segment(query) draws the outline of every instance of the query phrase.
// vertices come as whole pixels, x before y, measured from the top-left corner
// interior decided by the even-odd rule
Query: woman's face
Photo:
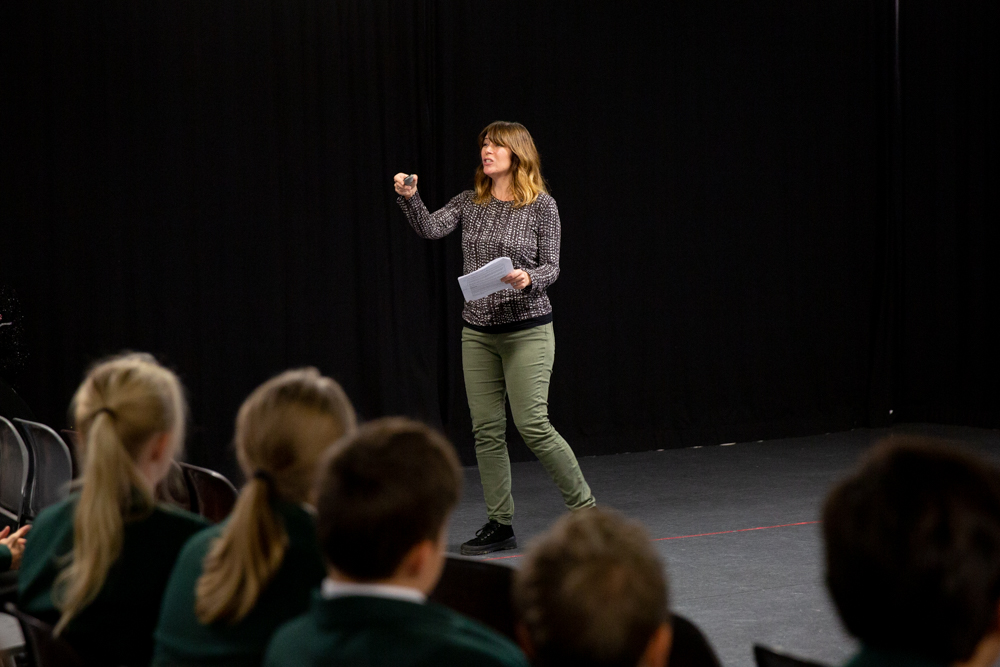
[[[511,169],[511,151],[506,147],[495,145],[488,136],[484,141],[481,151],[481,158],[484,173],[494,180],[509,173]]]

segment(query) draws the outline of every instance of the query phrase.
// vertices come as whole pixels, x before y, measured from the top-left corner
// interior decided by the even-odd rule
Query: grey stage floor
[[[674,609],[699,625],[711,641],[725,667],[753,666],[752,645],[759,643],[833,666],[842,663],[854,650],[854,642],[842,631],[822,583],[822,545],[818,521],[822,501],[830,485],[852,468],[863,451],[889,431],[864,429],[850,432],[764,442],[585,458],[579,461],[599,504],[622,512],[645,524],[668,568]],[[538,462],[512,465],[516,511],[514,527],[522,548],[564,512],[560,496]],[[450,524],[450,549],[455,552],[486,520],[477,469],[467,467],[464,497]],[[956,440],[1000,461],[1000,431],[921,425],[894,427],[895,432],[917,432]],[[489,555],[516,567],[523,548]]]

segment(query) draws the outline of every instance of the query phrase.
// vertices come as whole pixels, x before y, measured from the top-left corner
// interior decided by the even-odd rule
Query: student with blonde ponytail
[[[152,651],[152,635],[166,583],[179,551],[188,538],[208,524],[198,516],[154,503],[153,489],[166,475],[185,434],[185,401],[178,377],[146,354],[128,354],[97,364],[88,374],[73,399],[72,414],[82,441],[83,470],[77,493],[40,513],[34,523],[19,572],[19,607],[55,625],[55,631],[76,648],[88,665],[148,665]]]
[[[318,587],[326,572],[317,540],[312,505],[313,482],[322,455],[335,441],[355,430],[355,413],[340,385],[311,368],[284,372],[257,388],[243,404],[237,416],[235,438],[238,459],[248,479],[228,521],[192,538],[182,551],[167,588],[155,637],[156,643],[153,664],[159,667],[182,665],[259,665],[271,634],[281,624],[307,610],[312,590]]]

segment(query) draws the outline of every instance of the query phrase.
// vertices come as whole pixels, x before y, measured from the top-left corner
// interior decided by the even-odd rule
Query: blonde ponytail
[[[151,438],[159,433],[170,433],[176,450],[183,435],[184,408],[183,395],[178,379],[149,355],[130,354],[101,363],[90,372],[73,399],[75,421],[82,434],[84,467],[80,482],[81,491],[74,513],[74,539],[71,557],[56,579],[52,596],[61,616],[54,629],[57,636],[98,595],[105,582],[108,572],[121,553],[125,522],[148,515],[154,505],[152,491],[133,463]]]
[[[238,458],[249,480],[243,488],[222,534],[212,545],[204,561],[203,575],[197,580],[195,612],[200,622],[207,625],[217,622],[238,623],[254,608],[262,592],[281,567],[288,545],[288,536],[281,518],[272,507],[273,500],[300,503],[308,501],[319,459],[327,448],[344,435],[354,431],[356,420],[354,411],[342,388],[332,379],[321,376],[315,368],[287,371],[258,387],[242,405],[237,417],[235,440]]]
[[[206,560],[204,573],[196,583],[196,613],[200,621],[206,625],[221,619],[236,622],[245,617],[253,608],[262,590],[280,567],[288,542],[288,537],[278,518],[270,508],[267,482],[253,478],[242,491],[230,517],[224,537],[216,542]],[[213,594],[220,591],[232,592],[232,595]]]

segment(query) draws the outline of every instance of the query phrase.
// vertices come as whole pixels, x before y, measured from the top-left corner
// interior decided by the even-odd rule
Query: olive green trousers
[[[473,428],[477,458],[489,519],[510,526],[515,512],[511,491],[511,473],[506,441],[506,418],[505,401],[508,396],[514,422],[525,443],[541,462],[558,487],[568,508],[572,510],[593,506],[595,502],[570,446],[551,425],[548,418],[548,389],[554,360],[555,346],[553,324],[548,324],[510,333],[487,334],[464,327],[462,334],[462,354],[464,375]]]

